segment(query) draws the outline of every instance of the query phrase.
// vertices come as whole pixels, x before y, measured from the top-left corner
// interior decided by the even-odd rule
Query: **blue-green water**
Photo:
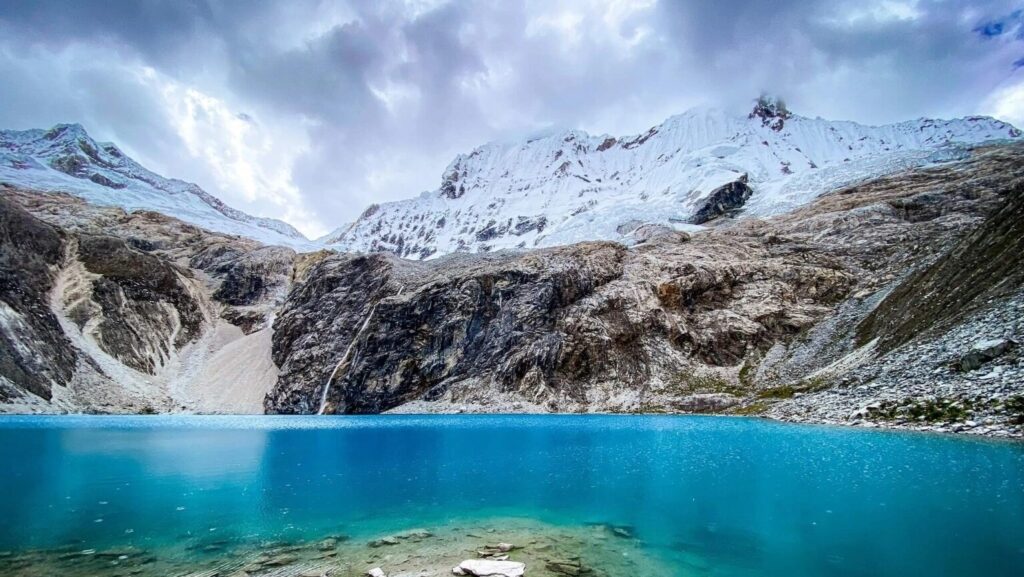
[[[219,535],[309,538],[340,531],[356,535],[444,523],[453,518],[525,517],[561,525],[605,523],[630,526],[650,550],[668,560],[702,558],[706,564],[678,566],[678,574],[811,576],[1020,575],[1024,572],[1024,445],[927,435],[790,425],[752,419],[698,417],[578,416],[376,416],[372,417],[0,417],[0,549],[16,550],[74,543],[86,548],[139,543],[150,547],[216,531]]]

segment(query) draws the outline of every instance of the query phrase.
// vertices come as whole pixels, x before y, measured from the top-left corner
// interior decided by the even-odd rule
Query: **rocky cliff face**
[[[1010,177],[1001,192],[1008,198],[991,217],[933,263],[917,270],[890,293],[858,327],[858,344],[876,342],[879,350],[888,352],[917,337],[948,328],[959,320],[990,303],[1014,296],[1024,285],[1024,183]]]
[[[252,241],[211,233],[154,212],[127,213],[121,210],[90,205],[71,197],[5,187],[0,202],[0,264],[3,268],[0,303],[5,312],[0,329],[0,390],[9,411],[51,410],[136,412],[195,409],[211,391],[196,390],[196,382],[215,357],[213,353],[250,333],[263,331],[289,289],[295,253],[289,249],[262,246]],[[247,359],[253,367],[261,366],[257,359]],[[268,338],[265,357],[270,364]]]
[[[69,383],[78,354],[63,333],[55,315],[49,308],[48,295],[54,284],[54,269],[62,259],[66,238],[59,230],[36,219],[14,203],[0,197],[0,402],[6,403],[19,396],[22,390],[49,401],[52,397],[51,386]]]
[[[331,386],[327,409],[333,412],[380,412],[417,399],[487,403],[492,398],[517,398],[523,405],[567,412],[592,409],[641,410],[646,392],[672,385],[699,366],[724,367],[740,362],[749,349],[764,347],[813,323],[846,293],[852,281],[827,259],[775,257],[762,248],[736,243],[714,243],[673,234],[632,250],[610,243],[588,243],[527,253],[452,258],[415,265],[381,254],[353,263],[351,257],[327,258],[313,276],[334,280],[291,295],[276,325],[275,358],[285,371],[280,383],[291,396],[268,397],[268,410],[303,413],[311,407],[303,398],[319,398],[323,386]],[[294,328],[303,331],[312,324],[309,313],[327,314],[336,336],[312,344],[289,338]],[[349,346],[355,347],[350,362],[334,371]],[[317,362],[305,363],[316,349]]]

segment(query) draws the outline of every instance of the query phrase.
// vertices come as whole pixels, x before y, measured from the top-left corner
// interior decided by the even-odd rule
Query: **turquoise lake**
[[[8,556],[27,549],[73,550],[133,546],[156,552],[215,534],[225,542],[310,539],[341,533],[351,538],[372,537],[403,529],[503,519],[531,519],[555,526],[582,527],[597,524],[623,527],[676,575],[769,576],[1019,576],[1024,574],[1024,444],[933,435],[786,424],[757,419],[673,416],[60,417],[0,417],[0,549]]]

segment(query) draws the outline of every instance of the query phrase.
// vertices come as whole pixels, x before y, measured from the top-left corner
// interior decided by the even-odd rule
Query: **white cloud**
[[[1015,81],[996,91],[986,102],[983,108],[983,113],[1010,123],[1019,128],[1024,126],[1024,79],[1017,73]]]
[[[280,218],[290,223],[311,238],[324,234],[329,229],[306,207],[302,194],[292,181],[292,168],[296,159],[308,151],[308,139],[302,127],[283,126],[280,122],[268,127],[247,113],[241,113],[220,99],[147,71],[146,75],[157,85],[173,128],[181,139],[192,160],[204,164],[215,180],[216,189],[210,191],[231,205],[241,207],[259,207],[258,215]]]

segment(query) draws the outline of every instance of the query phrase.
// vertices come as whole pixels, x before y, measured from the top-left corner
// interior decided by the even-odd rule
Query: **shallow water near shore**
[[[588,574],[548,564],[567,560],[598,575],[844,575],[1017,575],[1024,564],[1024,444],[933,435],[785,424],[756,419],[673,416],[377,416],[355,417],[205,417],[155,416],[151,417],[0,417],[0,575],[41,575],[51,568],[93,575],[229,574],[244,569],[254,574],[294,575],[328,570],[338,575],[357,575],[378,564],[391,574],[448,574],[458,559],[474,558],[485,545],[508,541],[520,547],[509,556],[528,563],[526,575]],[[394,544],[373,541],[395,535]]]

